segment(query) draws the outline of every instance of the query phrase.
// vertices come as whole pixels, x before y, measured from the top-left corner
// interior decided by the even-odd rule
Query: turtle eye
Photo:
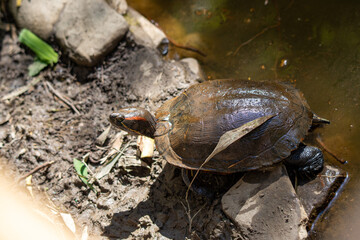
[[[111,115],[110,113],[109,120],[113,125],[118,127],[121,126],[121,125],[125,118],[122,114],[118,113],[112,113]]]

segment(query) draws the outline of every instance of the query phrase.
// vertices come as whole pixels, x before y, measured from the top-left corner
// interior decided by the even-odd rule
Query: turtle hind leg
[[[189,178],[189,173],[191,170],[186,169],[182,168],[181,171],[182,178],[187,187],[189,187],[190,186],[190,189],[192,191],[197,194],[201,196],[204,196],[210,200],[214,199],[215,197],[215,192],[210,189],[203,186],[198,185],[196,181],[196,180],[190,185],[191,182],[191,181]]]
[[[299,177],[303,179],[311,179],[315,178],[318,173],[322,171],[324,162],[323,153],[319,148],[311,146],[307,146],[303,144],[299,144],[301,145],[295,150],[292,153],[286,160],[285,158],[285,164],[291,168],[295,170]]]

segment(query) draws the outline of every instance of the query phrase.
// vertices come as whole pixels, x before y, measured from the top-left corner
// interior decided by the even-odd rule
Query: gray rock
[[[69,55],[74,61],[80,65],[89,66],[94,66],[109,52],[117,45],[120,39],[124,36],[128,29],[128,25],[123,17],[108,5],[105,1],[99,0],[78,0],[68,2],[61,14],[59,20],[55,26],[55,35],[60,44],[69,51]]]
[[[126,18],[128,22],[135,41],[139,45],[141,45],[150,48],[156,49],[162,45],[167,42],[166,35],[158,28],[147,19],[135,10],[130,7],[129,6]]]
[[[127,0],[106,0],[110,6],[114,9],[119,13],[123,15],[127,13],[128,9],[128,5],[126,1]]]
[[[204,74],[199,63],[196,59],[192,58],[185,58],[180,60],[181,63],[185,63],[188,67],[191,73],[195,76],[196,76],[198,81],[204,81]]]
[[[310,221],[311,224],[320,213],[327,207],[329,203],[335,196],[335,194],[339,189],[346,181],[347,177],[347,173],[343,170],[336,167],[325,164],[323,171],[313,180],[305,184],[300,183],[297,187],[297,194],[302,202],[304,206],[306,213],[309,215]]]
[[[164,100],[175,96],[182,90],[187,88],[191,85],[198,83],[199,76],[195,75],[190,69],[187,63],[171,60],[173,61],[164,61],[158,52],[154,49],[142,48],[135,57],[128,59],[129,64],[127,72],[131,83],[129,87],[130,91],[136,96],[139,103],[146,99],[150,99],[154,102],[159,102],[159,100]],[[157,109],[153,106],[153,110]]]
[[[20,7],[17,7],[16,4],[17,0],[9,0],[9,9],[15,20],[17,24],[21,28],[26,28],[30,30],[40,37],[44,39],[48,39],[53,32],[53,26],[57,21],[65,5],[69,0],[58,0],[54,1],[44,0],[40,0],[22,1]]]
[[[255,171],[246,173],[222,198],[222,208],[225,213],[238,227],[243,234],[245,239],[303,239],[307,237],[307,232],[305,226],[307,220],[307,216],[303,207],[294,190],[286,171],[285,167],[280,165],[266,171]]]

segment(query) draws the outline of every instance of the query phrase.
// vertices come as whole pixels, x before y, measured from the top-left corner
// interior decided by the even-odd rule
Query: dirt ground
[[[144,106],[153,111],[165,101],[180,93],[187,85],[183,84],[174,91],[165,93],[159,100],[139,97],[128,89],[132,79],[128,77],[136,71],[128,66],[147,50],[136,45],[132,40],[131,36],[127,35],[115,50],[99,66],[89,69],[79,68],[63,57],[54,69],[47,70],[44,74],[44,79],[28,92],[11,101],[0,102],[0,137],[2,144],[0,148],[0,173],[9,178],[16,179],[48,161],[55,161],[52,165],[33,174],[32,183],[36,187],[35,196],[43,196],[44,192],[61,211],[71,213],[78,227],[77,235],[81,235],[82,230],[86,225],[92,238],[111,239],[115,238],[144,239],[181,239],[191,236],[195,239],[242,239],[231,221],[221,211],[220,197],[212,201],[190,194],[191,216],[200,210],[192,222],[190,234],[189,229],[189,220],[185,206],[185,193],[187,189],[181,178],[180,170],[166,163],[156,152],[152,164],[142,164],[136,156],[137,151],[136,136],[123,135],[123,146],[129,144],[118,164],[110,173],[99,181],[96,186],[100,191],[97,195],[82,183],[73,168],[73,159],[82,157],[89,152],[89,167],[94,171],[101,165],[95,161],[103,157],[109,145],[109,140],[101,148],[95,145],[96,138],[110,125],[107,119],[109,114],[120,107],[129,106]],[[2,42],[0,61],[0,96],[4,96],[15,89],[27,84],[31,80],[27,76],[27,67],[34,60],[32,55],[11,38],[10,34],[6,34]],[[45,81],[49,81],[57,91],[70,98],[81,114],[77,114],[50,92]],[[109,139],[114,137],[117,131],[111,128]],[[21,185],[25,186],[24,181],[20,181]]]

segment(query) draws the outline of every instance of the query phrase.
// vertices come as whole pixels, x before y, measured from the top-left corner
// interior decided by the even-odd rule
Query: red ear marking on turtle
[[[134,120],[147,121],[145,118],[138,116],[134,116],[132,117],[128,117],[124,119],[126,120]]]

